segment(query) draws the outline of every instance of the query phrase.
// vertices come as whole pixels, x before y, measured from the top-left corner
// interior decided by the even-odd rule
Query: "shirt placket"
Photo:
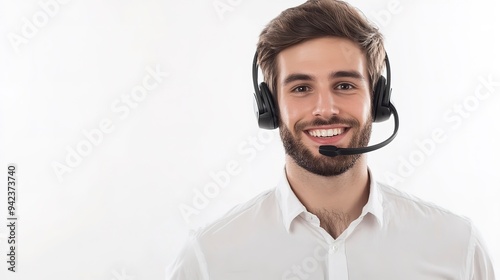
[[[326,243],[328,247],[326,251],[328,252],[327,256],[328,276],[328,280],[348,280],[348,272],[346,251],[345,244],[345,240],[351,231],[352,229],[348,228],[345,233],[338,238],[334,240],[324,229],[320,227],[320,222],[318,218],[308,212],[307,219],[314,227],[318,229]],[[359,222],[355,221],[353,226],[355,227]]]
[[[329,245],[328,256],[328,268],[329,280],[348,280],[348,274],[346,253],[345,246],[345,240],[341,240],[337,239],[332,242],[331,241]]]

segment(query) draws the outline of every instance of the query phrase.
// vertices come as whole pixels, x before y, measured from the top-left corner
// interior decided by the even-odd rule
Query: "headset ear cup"
[[[261,92],[259,91],[258,91],[254,93],[254,110],[257,120],[259,119],[260,115],[264,113],[264,104]]]
[[[274,98],[268,87],[266,83],[262,82],[259,86],[259,91],[256,95],[257,106],[258,110],[258,123],[260,128],[267,129],[274,129],[279,126],[278,121],[278,117],[277,110],[275,105]]]
[[[381,122],[387,120],[391,116],[392,112],[389,105],[390,103],[390,90],[387,86],[387,82],[385,77],[381,76],[377,82],[375,86],[373,95],[372,114],[373,122]]]

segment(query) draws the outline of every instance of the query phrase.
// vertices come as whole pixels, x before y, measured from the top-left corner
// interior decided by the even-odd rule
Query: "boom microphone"
[[[393,141],[397,134],[399,127],[399,119],[398,114],[396,109],[392,103],[390,103],[389,106],[393,115],[395,124],[393,134],[389,138],[382,142],[375,145],[365,147],[355,148],[339,148],[335,146],[331,145],[323,145],[319,147],[319,153],[326,156],[333,157],[341,155],[347,155],[360,154],[370,152],[381,148]]]

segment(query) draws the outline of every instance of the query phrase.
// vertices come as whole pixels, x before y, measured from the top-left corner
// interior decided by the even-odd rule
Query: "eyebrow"
[[[332,72],[329,76],[330,79],[343,78],[352,78],[360,80],[365,80],[365,79],[362,74],[357,71],[338,71],[336,72]],[[295,81],[311,81],[315,79],[312,76],[307,74],[295,73],[296,74],[291,74],[287,76],[284,80],[282,84],[284,86]]]
[[[364,80],[365,79],[363,75],[357,71],[353,71],[355,70],[351,71],[342,71],[334,72],[330,74],[330,79],[339,78],[352,78],[360,80]]]

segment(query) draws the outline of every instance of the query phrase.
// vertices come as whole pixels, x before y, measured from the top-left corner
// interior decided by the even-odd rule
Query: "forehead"
[[[278,54],[277,58],[278,82],[282,81],[288,75],[298,73],[321,77],[323,75],[328,75],[333,72],[338,71],[357,71],[363,75],[368,80],[366,56],[358,45],[354,42],[348,39],[336,37],[324,37],[322,38],[312,39],[290,47],[285,49]]]

